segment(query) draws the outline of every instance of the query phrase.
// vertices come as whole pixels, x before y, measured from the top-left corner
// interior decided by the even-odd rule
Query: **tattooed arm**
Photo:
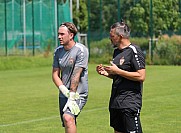
[[[71,80],[70,91],[76,92],[80,79],[80,76],[83,70],[83,68],[79,67],[75,67],[71,77]]]

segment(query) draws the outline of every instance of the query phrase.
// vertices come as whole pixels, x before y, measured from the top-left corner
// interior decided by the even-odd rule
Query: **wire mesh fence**
[[[23,0],[11,0],[4,2],[0,2],[0,31],[1,29],[0,36],[0,55],[16,55],[33,54],[41,52],[50,47],[50,46],[53,47],[57,44],[56,39],[57,41],[57,25],[65,21],[71,21],[70,14],[69,0],[67,0],[63,3],[59,2],[58,4],[55,0],[44,1],[46,0],[35,0],[31,1]]]

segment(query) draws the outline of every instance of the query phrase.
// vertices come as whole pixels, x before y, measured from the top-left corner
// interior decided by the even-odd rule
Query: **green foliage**
[[[139,4],[136,5],[136,6],[131,9],[130,10],[130,19],[131,17],[130,21],[128,21],[129,24],[132,30],[132,34],[135,36],[139,37],[143,36],[147,36],[148,35],[149,27],[149,26],[145,20],[146,19],[142,19],[145,18],[146,13],[144,12],[146,12],[144,8]]]
[[[132,43],[137,45],[140,46],[141,49],[144,50],[148,50],[149,48],[149,44],[148,46],[149,40],[150,39],[142,37],[138,38],[139,37],[135,37],[130,39]]]
[[[109,63],[110,60],[112,60],[112,55],[114,50],[113,46],[110,41],[109,39],[104,39],[100,41],[95,41],[91,42],[90,47],[90,62],[97,63]],[[131,42],[139,46],[140,46],[140,48],[146,52],[148,49],[148,44],[149,40],[145,38],[131,38]]]
[[[169,0],[166,2],[161,1],[163,0],[157,0],[153,2],[154,10],[154,26],[155,32],[159,30],[163,30],[163,31],[167,30],[176,31],[181,27],[179,27],[181,18],[180,19],[179,7],[178,0]]]
[[[153,31],[156,36],[160,35],[160,31],[166,31],[168,30],[174,32],[180,30],[181,19],[180,16],[178,0],[168,0],[167,2],[160,0],[153,0],[152,11],[153,9],[153,21],[152,19],[153,25]],[[134,2],[129,2],[126,0],[124,0],[128,2],[126,2],[123,7],[125,13],[123,18],[127,18],[126,19],[131,26],[132,32],[135,36],[149,36],[150,19],[150,1],[148,0],[137,1],[136,3]]]
[[[111,44],[109,39],[104,39],[100,41],[95,41],[90,44],[90,53],[91,59],[90,57],[90,62],[97,63],[109,63],[110,60],[112,60],[112,56],[113,50],[112,44]]]
[[[130,39],[132,43],[137,45],[140,46],[140,47],[145,55],[146,59],[146,64],[165,65],[181,65],[181,42],[180,36],[175,37],[173,36],[174,37],[164,38],[159,38],[156,44],[155,40],[153,43],[153,62],[150,61],[149,52],[149,39],[147,38],[136,38],[138,37],[132,38]],[[90,47],[90,62],[97,63],[109,63],[110,60],[112,60],[113,48],[111,44],[109,39],[104,39],[100,41],[95,41],[91,42]]]
[[[87,7],[85,1],[86,0],[79,0],[79,7],[77,7],[77,1],[73,0],[72,3],[73,1],[73,21],[74,23],[77,27],[80,33],[84,33],[87,32],[88,28],[88,14]]]
[[[173,37],[174,38],[170,38],[163,40],[164,39],[159,40],[157,45],[154,51],[155,53],[154,64],[161,64],[166,65],[164,64],[169,65],[169,64],[176,65],[181,65],[181,53],[180,55],[181,51],[181,39],[180,41],[177,39]]]
[[[152,0],[153,2],[152,8],[153,20],[151,21],[150,10],[150,0],[120,0],[120,12],[118,9],[118,2],[117,0],[111,1],[102,1],[102,3],[98,0],[91,0],[90,5],[89,6],[87,1],[87,7],[91,8],[89,13],[88,11],[90,18],[89,19],[90,27],[89,25],[90,31],[96,31],[101,33],[107,31],[111,25],[117,21],[119,17],[123,18],[130,26],[131,27],[132,35],[136,37],[149,37],[150,35],[150,27],[151,29],[150,21],[151,23],[152,21],[153,29],[153,34],[158,37],[161,32],[170,31],[172,31],[172,33],[180,31],[181,23],[181,19],[180,15],[181,15],[180,9],[181,7],[179,4],[179,0],[169,0],[165,2],[166,1],[160,0]],[[121,15],[118,17],[119,13],[119,11]],[[98,10],[93,10],[93,9],[97,9]]]

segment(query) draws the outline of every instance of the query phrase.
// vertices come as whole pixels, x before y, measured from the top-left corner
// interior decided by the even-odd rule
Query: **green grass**
[[[15,70],[20,69],[18,70],[25,69],[41,67],[50,66],[52,64],[53,56],[53,55],[45,57],[47,56],[44,55],[40,55],[36,56],[6,56],[8,57],[4,56],[0,56],[0,71],[5,70]]]
[[[51,79],[51,66],[47,67],[35,67],[24,69],[6,70],[0,71],[0,133],[63,133],[64,129],[61,127],[61,123],[59,118],[58,101],[58,91],[53,83]],[[143,99],[143,106],[141,116],[142,125],[144,133],[163,133],[167,132],[172,133],[179,133],[181,130],[181,99],[180,95],[181,91],[181,66],[147,66],[146,80],[144,84]],[[89,64],[89,98],[87,103],[77,120],[78,129],[78,133],[109,133],[113,132],[113,129],[109,127],[109,117],[108,106],[111,89],[111,80],[100,76],[95,71],[95,64]]]

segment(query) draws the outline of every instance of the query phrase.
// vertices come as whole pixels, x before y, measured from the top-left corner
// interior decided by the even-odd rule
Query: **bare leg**
[[[63,116],[65,127],[65,133],[76,133],[77,132],[76,129],[77,131],[74,118],[72,116],[68,114],[64,114]]]
[[[119,132],[115,130],[114,129],[114,133],[122,133],[124,132]]]

